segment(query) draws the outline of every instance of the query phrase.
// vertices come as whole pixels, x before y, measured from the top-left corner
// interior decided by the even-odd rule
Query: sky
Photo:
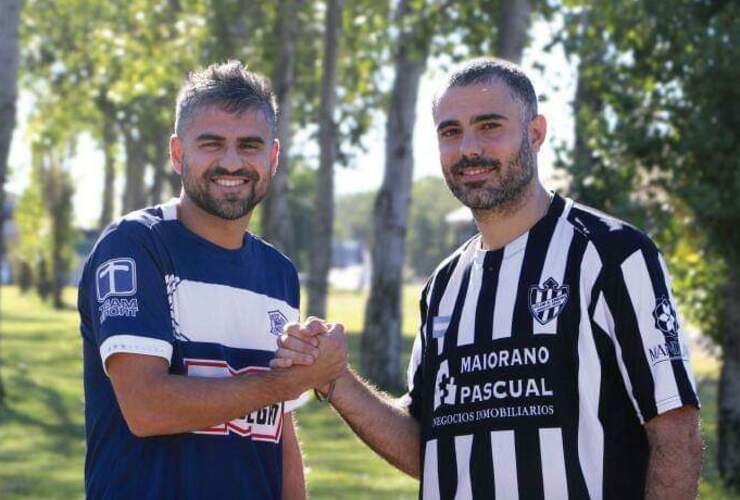
[[[539,159],[540,177],[551,187],[556,144],[572,145],[574,124],[571,106],[575,91],[576,71],[574,63],[568,61],[559,45],[547,53],[544,48],[552,39],[559,26],[559,21],[548,23],[540,20],[535,22],[530,33],[532,40],[523,57],[522,66],[531,79],[540,99],[540,111],[548,120],[548,139],[540,152]],[[100,211],[100,194],[103,188],[103,156],[89,137],[83,137],[78,146],[77,154],[69,163],[75,185],[74,210],[76,224],[81,227],[95,228]],[[417,121],[414,132],[414,179],[430,176],[441,176],[437,150],[436,134],[431,115],[431,101],[434,90],[443,74],[435,61],[431,61],[421,82],[417,105]],[[349,167],[338,168],[335,174],[335,188],[337,195],[377,190],[382,182],[384,162],[384,121],[381,113],[365,139],[366,153],[358,154]],[[9,163],[11,170],[7,186],[8,192],[19,195],[29,182],[30,158],[26,121],[33,105],[33,99],[29,94],[21,92],[18,109],[18,125],[14,134]],[[295,147],[300,147],[306,156],[316,158],[314,164],[318,165],[318,145],[316,141],[306,142],[296,140]],[[120,174],[116,192],[121,193],[123,178]]]

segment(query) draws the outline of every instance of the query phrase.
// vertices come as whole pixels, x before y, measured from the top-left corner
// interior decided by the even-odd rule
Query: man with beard
[[[182,192],[177,200],[128,214],[104,230],[87,261],[78,292],[84,350],[84,374],[87,447],[85,478],[87,498],[194,499],[217,498],[305,498],[302,460],[290,412],[302,391],[336,378],[345,364],[346,347],[340,327],[321,337],[321,348],[332,348],[316,362],[290,371],[274,372],[267,368],[276,348],[276,339],[288,322],[298,320],[299,285],[294,265],[268,244],[246,232],[252,211],[267,193],[278,164],[279,144],[275,137],[276,104],[268,81],[233,60],[190,75],[177,98],[175,133],[170,140],[171,165],[182,178]]]
[[[698,399],[688,360],[687,338],[679,323],[662,256],[646,236],[629,225],[546,190],[538,180],[536,156],[546,136],[546,119],[537,113],[537,99],[530,81],[517,66],[495,59],[473,60],[452,73],[432,104],[443,174],[454,196],[471,209],[480,232],[439,265],[421,294],[421,327],[413,347],[408,372],[408,394],[397,402],[376,391],[349,370],[330,385],[317,388],[365,442],[399,469],[421,479],[422,499],[695,498],[701,462],[701,444],[697,420]],[[303,352],[310,352],[312,339],[303,330],[281,340],[274,367],[286,367],[302,363]]]

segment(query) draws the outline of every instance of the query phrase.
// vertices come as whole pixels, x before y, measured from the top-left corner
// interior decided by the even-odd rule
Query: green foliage
[[[740,4],[734,1],[696,2],[688,0],[611,2],[604,0],[596,2],[568,2],[577,7],[566,14],[563,42],[567,51],[580,59],[577,107],[577,140],[574,158],[564,160],[573,179],[573,193],[582,200],[632,220],[652,232],[671,256],[679,292],[691,304],[694,318],[719,333],[718,318],[724,267],[740,264],[740,233],[730,230],[740,224],[740,110],[736,90],[740,69],[734,62],[740,54]]]

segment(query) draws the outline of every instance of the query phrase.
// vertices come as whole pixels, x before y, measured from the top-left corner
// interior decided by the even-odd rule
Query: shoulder
[[[442,274],[448,274],[452,272],[460,261],[461,257],[471,250],[474,245],[478,244],[480,235],[476,234],[461,245],[439,264],[430,277],[429,282],[433,281],[436,276]]]
[[[297,272],[295,266],[289,257],[288,257],[268,242],[261,238],[250,233],[249,237],[251,240],[252,247],[255,255],[266,265],[273,269],[281,269],[297,275]]]
[[[118,246],[147,246],[151,245],[156,237],[156,227],[165,220],[161,207],[150,207],[126,214],[110,224],[101,234],[93,247],[92,254],[96,253],[101,247]]]
[[[659,253],[655,244],[648,235],[634,226],[622,220],[593,208],[578,203],[574,203],[567,215],[568,222],[573,225],[575,231],[590,242],[604,262],[620,263],[636,252],[640,251],[652,253]]]

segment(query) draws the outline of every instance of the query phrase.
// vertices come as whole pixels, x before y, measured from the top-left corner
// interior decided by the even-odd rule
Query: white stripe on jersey
[[[567,219],[567,214],[572,205],[572,200],[567,200],[565,209],[558,222],[552,237],[541,273],[538,286],[542,287],[543,283],[550,278],[553,278],[559,285],[563,285],[566,265],[568,261],[567,257],[569,252],[574,234],[574,230],[572,225]],[[557,320],[552,320],[543,325],[539,321],[535,321],[533,331],[534,335],[541,334],[556,334],[557,330]],[[553,291],[549,290],[547,299],[552,298]],[[547,312],[548,317],[556,312],[553,310]]]
[[[475,238],[462,253],[448,282],[438,308],[437,316],[450,317],[452,316],[454,308],[461,286],[464,274],[467,268],[470,264],[475,254],[475,250],[480,243],[480,238]],[[445,335],[441,335],[437,340],[438,350],[439,355],[443,352]]]
[[[277,347],[277,336],[271,333],[272,326],[270,312],[280,311],[288,322],[298,321],[299,311],[283,301],[248,290],[223,285],[183,280],[178,283],[171,298],[174,318],[181,333],[191,341],[217,343],[228,347],[246,349],[254,349],[274,352]],[[243,325],[244,330],[235,330],[233,325]],[[208,308],[202,305],[209,304]]]
[[[564,454],[562,432],[561,428],[540,428],[539,433],[540,449],[542,464],[542,472],[544,495],[545,500],[568,500],[567,479]]]
[[[414,388],[414,375],[421,362],[422,356],[422,346],[421,335],[423,335],[423,331],[421,331],[416,337],[413,344],[410,360],[407,370],[407,377],[408,393],[412,392]]]
[[[473,440],[473,435],[464,435],[454,437],[457,471],[457,487],[455,496],[455,500],[467,500],[472,498],[472,494],[470,472],[470,462]]]
[[[501,431],[494,431],[490,433],[495,486],[495,498],[498,500],[504,500],[509,499],[516,500],[519,498],[515,444],[515,435],[513,430],[503,430]]]
[[[427,441],[425,450],[423,492],[423,498],[426,500],[440,500],[439,482],[437,439]]]
[[[495,340],[512,336],[511,332],[516,298],[525,252],[525,247],[530,233],[526,233],[505,247],[502,264],[499,271],[498,283],[493,314],[492,338]]]
[[[470,277],[466,293],[464,305],[457,333],[457,346],[473,344],[475,337],[476,313],[483,275],[483,266],[482,259],[485,257],[478,251],[471,267]]]
[[[604,431],[598,416],[599,402],[601,391],[601,361],[598,355],[589,316],[582,313],[580,320],[578,343],[578,357],[579,361],[578,378],[579,395],[578,450],[579,460],[589,494],[591,500],[601,500],[603,493],[602,489],[604,445]],[[589,243],[584,253],[581,266],[580,303],[589,304],[595,280],[601,271],[602,265],[600,257],[593,244]]]
[[[649,349],[665,343],[665,336],[655,327],[652,314],[656,306],[656,299],[647,265],[642,251],[638,250],[628,257],[621,265],[628,294],[637,318],[645,358],[649,360]],[[651,369],[654,382],[655,402],[659,414],[663,412],[668,408],[674,408],[677,398],[680,402],[680,395],[671,362],[667,360],[656,364]]]

